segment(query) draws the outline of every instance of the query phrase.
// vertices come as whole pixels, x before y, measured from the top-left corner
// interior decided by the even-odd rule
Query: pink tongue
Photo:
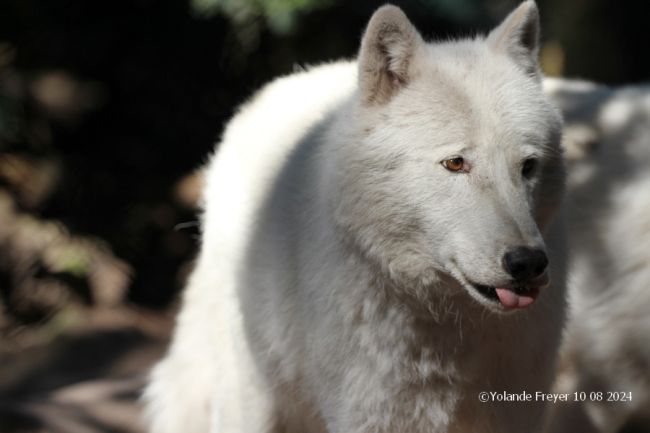
[[[539,288],[531,288],[527,293],[517,293],[512,289],[496,287],[495,290],[502,304],[509,309],[523,309],[533,304],[539,293]]]

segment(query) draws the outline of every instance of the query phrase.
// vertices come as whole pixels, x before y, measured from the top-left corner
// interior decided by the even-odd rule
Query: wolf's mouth
[[[496,292],[495,287],[471,283],[477,291],[483,295],[485,297],[493,301],[500,302],[498,296]]]
[[[481,294],[488,299],[494,302],[499,302],[506,308],[511,310],[525,308],[533,304],[540,292],[540,288],[538,287],[523,286],[507,287],[497,287],[489,286],[473,283],[470,284]]]

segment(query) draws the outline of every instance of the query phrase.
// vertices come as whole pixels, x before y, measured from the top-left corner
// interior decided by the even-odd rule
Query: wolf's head
[[[564,172],[560,146],[562,120],[558,111],[543,93],[537,59],[539,30],[538,12],[534,1],[526,1],[486,37],[440,43],[426,44],[399,8],[385,5],[374,14],[365,32],[358,60],[358,89],[345,130],[337,131],[344,139],[337,151],[338,191],[333,201],[338,226],[343,227],[367,257],[379,264],[398,284],[432,287],[442,274],[453,276],[477,301],[498,312],[529,306],[548,283],[547,259],[544,235],[563,198]]]

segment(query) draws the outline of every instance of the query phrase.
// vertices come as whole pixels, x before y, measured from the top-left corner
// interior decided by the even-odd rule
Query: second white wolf
[[[558,382],[557,391],[571,394],[570,402],[553,405],[548,433],[616,433],[626,425],[632,431],[647,431],[650,418],[650,105],[650,85],[613,88],[577,81],[551,79],[546,82],[547,89],[561,107],[566,119],[565,146],[569,169],[569,198],[567,202],[570,240],[570,285],[571,313]]]

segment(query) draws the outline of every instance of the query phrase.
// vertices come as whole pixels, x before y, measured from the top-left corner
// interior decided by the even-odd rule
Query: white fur
[[[250,234],[246,232],[256,210],[261,204],[274,175],[297,141],[311,125],[321,120],[327,110],[352,90],[356,73],[352,64],[340,63],[325,66],[278,80],[268,85],[250,102],[242,107],[225,132],[218,154],[206,170],[206,187],[204,193],[204,215],[202,251],[186,290],[169,354],[154,370],[146,398],[149,402],[149,410],[155,414],[151,430],[155,432],[208,432],[210,411],[215,414],[215,431],[256,431],[255,426],[266,421],[255,418],[258,413],[261,418],[265,412],[263,393],[247,349],[235,289],[241,264]],[[245,402],[246,414],[241,406]]]
[[[564,317],[564,234],[561,218],[554,218],[562,200],[564,176],[559,149],[560,117],[543,93],[536,65],[537,10],[529,0],[486,38],[426,45],[397,8],[382,8],[373,18],[364,36],[359,63],[329,64],[277,80],[263,89],[229,124],[217,154],[207,168],[202,254],[186,291],[170,351],[154,371],[145,398],[153,432],[297,432],[535,432],[541,426],[543,403],[480,403],[479,391],[517,393],[549,390]],[[495,286],[506,284],[509,278],[501,262],[505,252],[520,245],[546,249],[550,262],[550,282],[532,307],[509,314],[502,305],[481,295],[469,282]],[[450,173],[440,162],[461,155],[471,166],[469,173]],[[521,161],[535,157],[541,165],[532,178],[522,178]]]
[[[572,310],[557,389],[562,392],[580,392],[587,392],[587,401],[553,406],[553,416],[549,423],[548,432],[617,432],[626,423],[636,418],[647,419],[650,415],[650,317],[650,155],[650,86],[640,86],[614,89],[578,81],[548,80],[546,86],[563,110],[567,120],[565,142],[570,175],[568,208],[571,246],[570,277],[570,294]],[[608,392],[632,392],[632,400],[625,402],[607,401]],[[590,401],[590,392],[603,392],[603,401]]]

